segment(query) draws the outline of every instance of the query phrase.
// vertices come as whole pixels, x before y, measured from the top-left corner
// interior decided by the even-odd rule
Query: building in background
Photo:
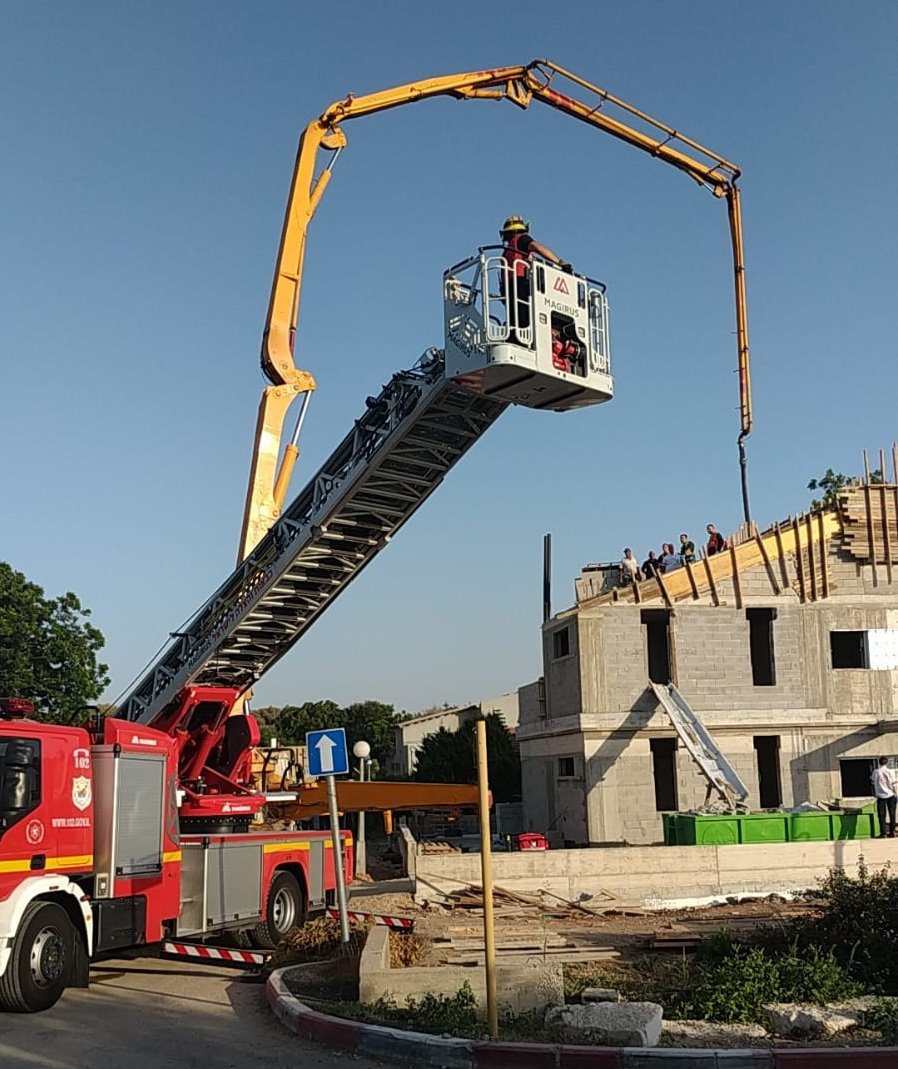
[[[492,713],[500,714],[509,730],[515,732],[518,725],[518,695],[516,691],[493,698],[483,699],[475,704],[429,711],[403,721],[396,727],[393,753],[389,763],[389,775],[410,775],[414,772],[416,755],[424,738],[443,728],[451,732],[457,731],[464,723]]]
[[[543,679],[520,689],[520,720],[517,735],[521,753],[525,828],[545,832],[554,844],[654,843],[662,839],[661,812],[691,809],[703,803],[706,784],[647,683],[673,681],[748,787],[753,810],[836,798],[861,803],[871,796],[870,772],[875,758],[898,754],[898,486],[872,483],[844,489],[837,507],[804,515],[759,534],[753,529],[736,533],[730,549],[654,580],[607,590],[605,575],[586,570],[577,582],[577,604],[543,625]]]

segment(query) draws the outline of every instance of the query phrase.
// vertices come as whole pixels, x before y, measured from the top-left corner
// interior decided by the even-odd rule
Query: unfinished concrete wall
[[[868,867],[879,868],[894,861],[894,846],[891,840],[845,841],[719,846],[601,848],[500,854],[493,857],[493,874],[496,885],[526,894],[544,889],[567,900],[589,903],[591,895],[599,903],[604,890],[627,902],[653,906],[745,894],[789,893],[815,889],[831,868],[838,866],[854,876],[861,855]],[[418,901],[440,901],[444,895],[480,881],[480,859],[478,855],[426,855],[419,858],[416,897]]]
[[[580,677],[580,643],[577,618],[572,617],[544,630],[543,647],[546,705],[547,718],[555,719],[578,714],[581,706]]]
[[[390,998],[402,1006],[409,997],[419,1000],[426,994],[453,996],[467,983],[471,988],[482,1016],[486,1011],[486,986],[485,971],[482,965],[466,966],[443,964],[428,967],[390,968],[389,929],[383,926],[375,926],[369,932],[359,965],[359,1001],[371,1004],[382,998]],[[507,1009],[517,1013],[532,1010],[544,1010],[547,1006],[564,1003],[562,965],[543,959],[536,952],[526,964],[498,964],[496,972],[500,1011]]]

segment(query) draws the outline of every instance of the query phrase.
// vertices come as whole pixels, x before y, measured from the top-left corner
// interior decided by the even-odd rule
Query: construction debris
[[[506,916],[536,911],[539,915],[563,919],[569,919],[584,914],[595,917],[614,914],[641,916],[649,912],[640,906],[624,902],[608,891],[600,889],[586,900],[572,902],[544,889],[540,889],[530,895],[511,891],[494,884],[493,891],[493,908]],[[483,909],[483,891],[481,885],[468,885],[464,888],[447,893],[445,905],[450,909]]]

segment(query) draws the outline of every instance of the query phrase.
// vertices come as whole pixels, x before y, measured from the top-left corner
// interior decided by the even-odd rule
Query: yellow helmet
[[[520,215],[512,215],[507,218],[501,228],[500,234],[518,232],[525,232],[529,231],[529,223],[524,220]]]

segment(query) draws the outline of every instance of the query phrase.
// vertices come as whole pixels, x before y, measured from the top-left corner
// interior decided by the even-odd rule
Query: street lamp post
[[[358,814],[358,822],[355,857],[355,871],[364,875],[366,868],[365,812],[360,810]],[[359,759],[359,782],[366,782],[366,767],[369,760],[371,749],[370,744],[363,740],[354,743],[353,750],[354,756]]]

